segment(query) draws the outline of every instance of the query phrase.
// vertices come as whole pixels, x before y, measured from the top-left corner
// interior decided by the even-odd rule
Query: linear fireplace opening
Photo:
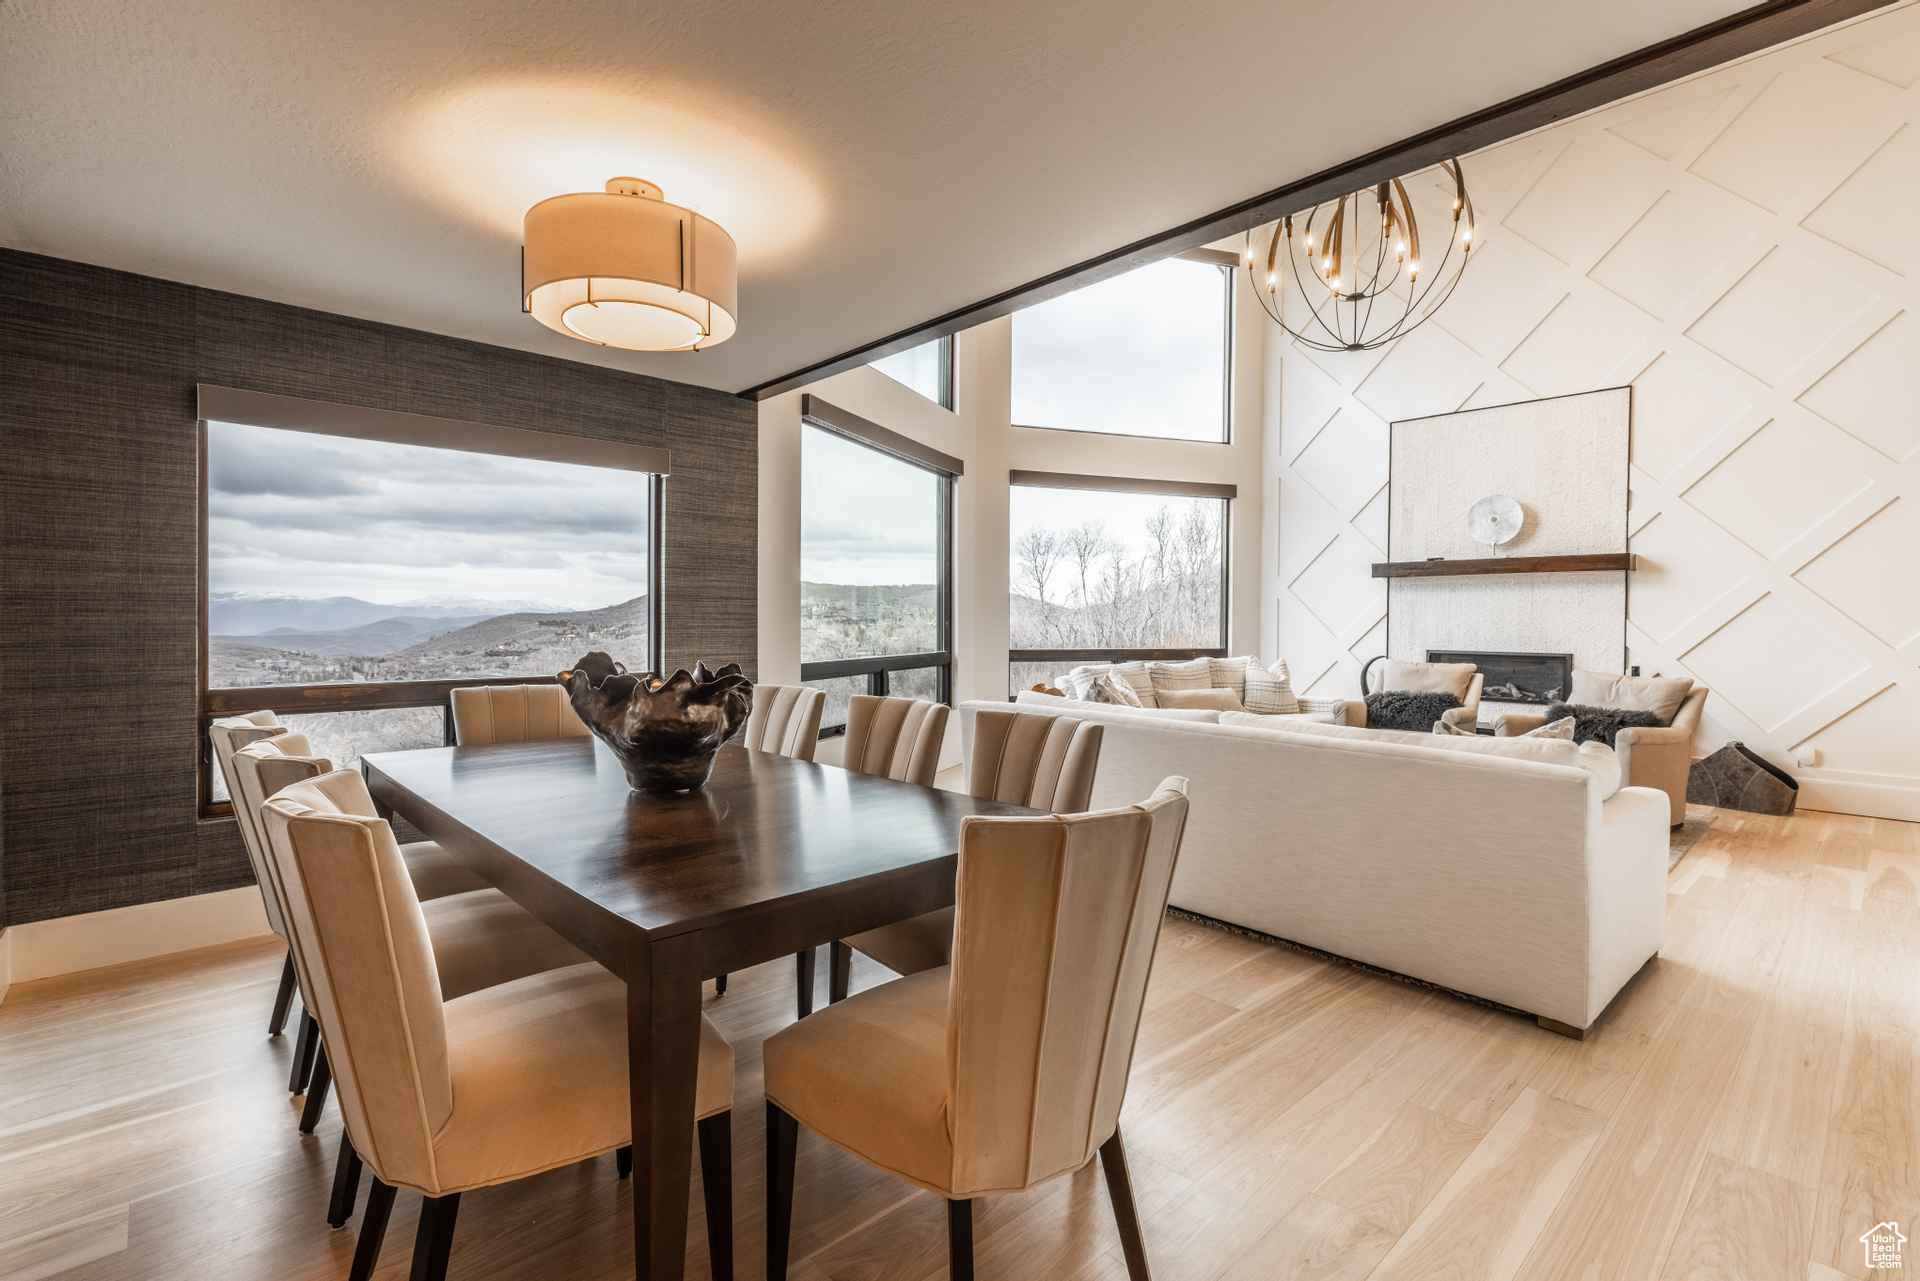
[[[1428,649],[1426,655],[1428,662],[1447,663],[1470,662],[1476,664],[1483,676],[1482,699],[1486,701],[1545,705],[1564,700],[1570,690],[1573,654],[1471,651]]]

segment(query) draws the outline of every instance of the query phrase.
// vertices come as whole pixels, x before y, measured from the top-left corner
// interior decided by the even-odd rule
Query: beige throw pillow
[[[1271,715],[1293,715],[1301,710],[1299,702],[1291,688],[1289,670],[1284,659],[1279,659],[1269,669],[1250,664],[1244,673],[1242,701],[1248,711]]]
[[[1144,706],[1138,696],[1126,682],[1117,678],[1115,673],[1110,672],[1096,676],[1089,688],[1089,700],[1093,702],[1135,708]]]
[[[1147,709],[1159,706],[1151,676],[1151,663],[1144,660],[1116,663],[1111,670],[1114,677],[1127,685],[1139,700],[1139,704]]]
[[[1659,717],[1662,723],[1670,725],[1695,683],[1688,677],[1638,677],[1576,670],[1572,676],[1570,697],[1566,701],[1574,705],[1650,712]]]
[[[1158,695],[1160,707],[1164,709],[1209,709],[1222,712],[1239,712],[1244,710],[1242,702],[1232,690],[1221,688],[1209,688],[1194,690],[1161,690]]]
[[[1211,688],[1211,661],[1205,657],[1181,662],[1157,662],[1150,665],[1149,669],[1152,688],[1157,696],[1169,691],[1204,689]]]
[[[1244,699],[1244,686],[1245,676],[1250,667],[1259,665],[1250,656],[1209,658],[1210,682],[1212,687],[1232,690],[1236,696]]]

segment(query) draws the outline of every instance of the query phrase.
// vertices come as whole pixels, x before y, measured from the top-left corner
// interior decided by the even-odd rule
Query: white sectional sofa
[[[1017,710],[1100,721],[1106,727],[1092,803],[1101,807],[1139,800],[1169,773],[1189,778],[1192,811],[1170,901],[1178,907],[1529,1012],[1559,1032],[1582,1033],[1662,944],[1668,845],[1667,799],[1653,788],[1621,787],[1611,750],[1543,740],[1442,737],[1324,725],[1265,726],[1266,716],[1148,712],[1026,694],[1017,698]],[[970,734],[972,712],[1004,703],[963,703],[963,732]]]

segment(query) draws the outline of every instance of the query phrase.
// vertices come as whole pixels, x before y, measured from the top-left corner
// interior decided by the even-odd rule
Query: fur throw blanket
[[[1368,695],[1365,701],[1367,712],[1367,725],[1371,727],[1430,733],[1434,724],[1446,712],[1464,705],[1459,698],[1449,693],[1435,692],[1384,691]]]
[[[1630,727],[1660,727],[1666,724],[1656,713],[1646,711],[1556,703],[1547,708],[1546,716],[1548,723],[1569,716],[1575,718],[1575,739],[1576,743],[1597,742],[1613,748],[1618,730]]]

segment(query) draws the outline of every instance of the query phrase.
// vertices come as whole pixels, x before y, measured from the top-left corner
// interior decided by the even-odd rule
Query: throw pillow
[[[1666,723],[1653,711],[1554,703],[1546,713],[1550,722],[1569,717],[1575,721],[1574,740],[1579,743],[1596,742],[1613,748],[1618,730],[1629,727],[1660,727]]]
[[[1427,733],[1446,711],[1463,706],[1462,700],[1452,693],[1419,691],[1391,690],[1369,695],[1366,700],[1368,727],[1400,730]]]
[[[1346,724],[1348,700],[1343,698],[1305,695],[1296,698],[1300,713],[1323,713],[1332,717],[1332,724]]]
[[[1093,702],[1135,708],[1143,707],[1142,702],[1129,685],[1110,672],[1096,677],[1089,688],[1089,700]]]
[[[1670,725],[1695,684],[1690,677],[1639,677],[1575,670],[1567,703],[1582,706],[1653,712],[1658,716],[1660,725]]]
[[[1252,658],[1245,656],[1225,658],[1209,658],[1210,685],[1215,688],[1228,689],[1244,700],[1245,692],[1244,684],[1247,671],[1257,665]]]
[[[1113,675],[1128,686],[1138,698],[1141,706],[1151,709],[1158,706],[1156,695],[1150,672],[1152,664],[1143,660],[1115,664],[1111,670]]]
[[[1058,678],[1058,684],[1065,692],[1068,697],[1078,700],[1087,700],[1092,682],[1098,676],[1105,674],[1112,669],[1108,664],[1078,666]]]
[[[1380,690],[1390,692],[1451,693],[1463,706],[1477,669],[1473,663],[1435,663],[1389,659],[1385,664]]]
[[[1291,715],[1301,710],[1299,702],[1291,688],[1289,671],[1285,659],[1280,659],[1267,669],[1251,664],[1244,670],[1242,700],[1247,711],[1265,714]]]
[[[1515,737],[1573,740],[1576,728],[1575,718],[1568,716],[1549,722]],[[1476,737],[1478,732],[1443,719],[1435,722],[1433,733],[1441,735]]]
[[[1211,671],[1210,660],[1204,657],[1182,662],[1155,662],[1149,668],[1151,683],[1156,696],[1166,691],[1205,689],[1211,687]]]
[[[1224,712],[1239,712],[1245,710],[1241,700],[1231,689],[1219,688],[1210,688],[1199,690],[1174,690],[1160,691],[1159,704],[1162,709],[1209,709]]]

